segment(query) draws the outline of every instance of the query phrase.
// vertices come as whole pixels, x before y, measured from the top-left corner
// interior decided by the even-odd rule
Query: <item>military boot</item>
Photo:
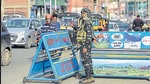
[[[81,81],[78,82],[82,84],[94,83],[95,81],[94,77],[89,77],[91,78],[86,78]]]

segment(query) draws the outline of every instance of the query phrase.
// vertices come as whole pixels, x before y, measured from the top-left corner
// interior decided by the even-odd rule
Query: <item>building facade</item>
[[[2,3],[1,6],[1,14],[2,16],[6,14],[20,14],[25,16],[26,17],[30,17],[30,13],[31,7],[30,0],[2,0],[1,3]]]
[[[80,13],[80,10],[83,8],[89,8],[90,9],[92,13],[99,13],[103,12],[103,7],[106,7],[106,3],[110,0],[95,0],[95,3],[94,0],[79,0],[81,1],[77,0],[69,0],[68,7],[69,12],[75,12]]]

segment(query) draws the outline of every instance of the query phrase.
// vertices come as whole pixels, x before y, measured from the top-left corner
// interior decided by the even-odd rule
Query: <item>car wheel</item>
[[[10,61],[10,51],[7,49],[5,49],[2,53],[1,61],[1,65],[5,66],[9,65]]]
[[[26,49],[29,49],[31,46],[31,38],[28,38],[27,42],[25,46]]]

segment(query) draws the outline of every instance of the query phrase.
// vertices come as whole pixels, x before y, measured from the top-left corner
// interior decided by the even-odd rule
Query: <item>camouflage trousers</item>
[[[93,76],[94,73],[93,72],[92,60],[91,55],[91,49],[92,45],[89,44],[87,48],[87,52],[85,53],[83,53],[83,51],[84,45],[81,45],[80,50],[81,61],[84,68],[85,74],[87,78],[91,78],[89,77]]]

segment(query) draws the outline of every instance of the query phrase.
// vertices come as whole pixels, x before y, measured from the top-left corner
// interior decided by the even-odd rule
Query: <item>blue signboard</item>
[[[140,49],[141,47],[141,32],[128,32],[124,33],[124,48],[133,49],[131,48]]]
[[[147,48],[149,48],[150,50],[150,33],[144,32],[142,32],[141,39],[141,47],[142,49]]]
[[[65,53],[68,57],[69,58],[64,57],[63,53],[64,49],[62,48],[68,49],[72,45],[70,40],[68,32],[64,32],[63,31],[59,32],[56,32],[42,33],[40,41],[37,49],[32,62],[32,67],[31,65],[30,71],[26,80],[33,80],[50,81],[58,81],[59,79],[63,79],[70,76],[74,75],[79,69],[78,61],[77,61],[75,52],[72,47],[71,50],[65,50],[67,51],[71,51],[72,55],[69,53]],[[60,59],[61,56],[64,59]],[[70,54],[70,58],[69,56]],[[60,52],[57,52],[58,51]]]
[[[76,58],[74,58],[70,60],[66,60],[62,62],[58,62],[53,65],[58,68],[56,70],[58,77],[61,77],[67,75],[69,73],[71,73],[75,71],[79,70],[79,66]]]
[[[150,33],[148,32],[94,32],[96,38],[97,39],[93,41],[93,46],[91,47],[96,48],[103,48],[108,49],[110,48],[119,49],[117,48],[121,49],[119,48],[124,49],[143,49],[147,48],[145,49],[150,49]]]
[[[54,50],[52,49],[63,47],[72,45],[70,38],[68,34],[69,33],[60,32],[56,32],[58,33],[46,33],[43,38],[45,42],[46,40],[46,43],[45,43],[48,47],[49,49]]]

